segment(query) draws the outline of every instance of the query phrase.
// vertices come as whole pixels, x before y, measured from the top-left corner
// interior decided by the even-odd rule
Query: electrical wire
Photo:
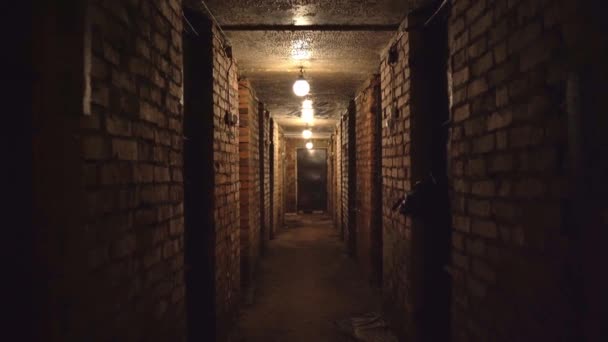
[[[223,58],[230,58],[230,64],[226,72],[226,80],[228,84],[226,88],[226,100],[228,104],[228,113],[223,114],[225,115],[229,114],[232,115],[232,102],[230,96],[231,85],[230,72],[232,67],[234,63],[232,56],[228,57],[226,50],[226,45],[230,46],[229,41],[226,35],[221,26],[212,12],[204,1],[200,0],[200,2],[218,30],[222,38],[216,36],[215,34],[212,34],[213,38],[218,40],[221,46],[220,52]],[[233,138],[236,136],[232,131],[225,120],[229,119],[225,116],[223,122],[224,130],[228,131],[230,137]],[[192,27],[192,26],[186,19],[187,23]]]
[[[229,40],[226,35],[221,26],[209,8],[204,1],[205,0],[200,0],[201,3],[210,17],[217,27],[221,34],[224,41],[229,42]],[[225,50],[225,47],[223,43],[222,42],[222,46]]]
[[[188,19],[183,11],[182,12],[182,16],[184,20],[185,21],[196,36],[199,36],[198,32],[196,30],[189,20]]]
[[[428,26],[428,25],[438,14],[445,6],[450,0],[444,0],[438,8],[427,20],[424,24],[424,26]]]

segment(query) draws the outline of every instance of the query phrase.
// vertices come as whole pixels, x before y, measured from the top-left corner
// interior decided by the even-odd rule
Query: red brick
[[[489,197],[494,195],[495,193],[495,185],[493,181],[488,180],[486,181],[482,181],[474,182],[472,186],[472,193],[476,195]]]
[[[454,122],[458,122],[462,121],[466,119],[470,116],[470,105],[468,104],[464,104],[454,110],[454,119],[453,117]]]
[[[471,177],[484,176],[486,173],[486,164],[484,159],[480,158],[474,158],[476,159],[472,159],[467,162],[466,170],[466,174]]]
[[[471,25],[470,30],[471,34],[471,38],[475,38],[479,35],[486,33],[490,28],[492,24],[493,20],[493,14],[491,11],[486,13],[478,19],[475,23]]]
[[[520,213],[519,206],[515,203],[511,202],[499,201],[495,201],[492,205],[492,212],[495,217],[499,219],[503,219],[509,221],[513,221],[519,217]]]
[[[469,77],[469,68],[465,68],[453,74],[453,85],[456,87],[468,81]]]
[[[470,97],[474,97],[488,90],[488,85],[485,79],[481,78],[473,81],[468,85],[468,96]]]
[[[492,68],[494,64],[494,60],[492,52],[488,52],[482,56],[476,61],[472,64],[472,73],[473,77],[477,77],[481,76],[485,73],[491,68]]]
[[[494,282],[496,279],[496,273],[490,265],[483,261],[478,259],[473,259],[472,265],[473,274],[482,279],[489,282]]]
[[[468,205],[468,212],[476,216],[483,217],[489,217],[490,215],[490,201],[488,200],[469,200]]]
[[[476,153],[486,153],[491,151],[494,150],[495,146],[495,137],[493,134],[489,134],[476,139],[475,139],[473,144],[473,148]]]
[[[82,140],[83,155],[85,159],[92,160],[97,160],[106,159],[110,156],[108,145],[106,141],[103,137],[99,136],[85,136]]]
[[[468,253],[473,256],[481,256],[485,255],[486,248],[486,244],[484,239],[476,238],[468,238],[466,241],[467,253]]]
[[[473,219],[472,222],[472,233],[481,236],[481,237],[495,239],[497,236],[497,226],[494,222],[489,220]]]
[[[480,38],[482,39],[477,39],[475,42],[470,44],[468,48],[467,53],[469,57],[470,58],[474,59],[480,56],[486,52],[488,48],[487,45],[487,40],[484,38]]]
[[[112,139],[112,155],[116,158],[120,160],[137,160],[138,152],[137,142],[132,140],[120,139]]]
[[[467,286],[469,293],[473,296],[478,298],[482,298],[486,296],[487,290],[485,285],[481,282],[473,278],[469,277],[468,279],[467,277]]]
[[[487,127],[488,131],[491,131],[505,127],[510,125],[513,119],[512,112],[509,110],[503,110],[501,111],[492,113],[487,121]]]

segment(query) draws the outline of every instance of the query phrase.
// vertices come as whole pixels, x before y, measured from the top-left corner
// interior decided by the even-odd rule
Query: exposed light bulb
[[[310,124],[313,122],[314,116],[314,110],[311,108],[303,108],[301,117],[302,121],[308,124]]]
[[[313,143],[309,141],[310,142],[307,142],[305,146],[306,146],[307,149],[311,150],[313,147]]]
[[[304,139],[310,139],[312,137],[312,133],[311,130],[307,129],[305,130],[303,130],[302,135]]]
[[[302,108],[310,109],[314,108],[312,107],[313,101],[309,99],[302,101]]]
[[[300,97],[306,96],[308,94],[310,90],[310,86],[308,82],[304,79],[300,77],[293,85],[293,90],[296,95]]]

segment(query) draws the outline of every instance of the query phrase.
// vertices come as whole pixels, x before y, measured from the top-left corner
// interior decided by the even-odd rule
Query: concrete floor
[[[269,243],[266,255],[262,259],[258,269],[253,304],[243,307],[232,341],[262,342],[287,341],[351,341],[337,330],[335,321],[356,314],[380,310],[380,295],[378,291],[371,288],[363,277],[355,261],[347,256],[345,248],[329,217],[322,215],[295,215],[290,217],[286,223],[288,227]]]

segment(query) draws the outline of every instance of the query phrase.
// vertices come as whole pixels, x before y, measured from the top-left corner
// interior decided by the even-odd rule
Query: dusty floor
[[[232,340],[252,342],[294,341],[350,341],[337,330],[334,322],[352,315],[379,309],[380,298],[378,292],[372,289],[364,279],[355,262],[347,256],[345,248],[328,217],[321,215],[300,215],[291,217],[286,223],[288,227],[269,243],[267,253],[262,259],[258,270],[253,303],[244,307]]]

